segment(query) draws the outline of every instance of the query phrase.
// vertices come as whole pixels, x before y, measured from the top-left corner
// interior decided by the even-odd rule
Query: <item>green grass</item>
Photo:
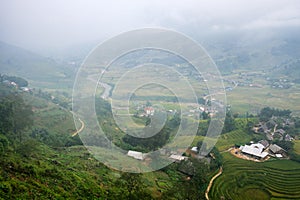
[[[298,153],[296,154],[300,155],[300,140],[295,140],[294,143],[294,149],[295,153]]]
[[[56,199],[75,198],[79,195],[84,195],[87,197],[98,197],[103,195],[103,189],[100,187],[101,181],[107,177],[103,176],[102,175],[111,173],[108,169],[98,162],[89,160],[89,155],[83,147],[78,148],[76,147],[54,151],[43,145],[39,147],[39,151],[29,158],[20,157],[18,154],[6,154],[1,160],[1,171],[0,182],[1,188],[5,184],[9,191],[5,195],[1,189],[0,196],[7,199],[32,199],[36,198],[41,199]]]
[[[240,129],[224,134],[220,135],[215,146],[217,147],[219,151],[224,151],[228,149],[236,144],[244,144],[250,142],[254,137],[258,137],[261,135],[250,135],[241,129]],[[210,140],[210,138],[207,138],[204,136],[180,136],[180,138],[178,140],[185,144],[193,138],[193,143],[192,141],[191,146],[196,146],[199,141],[202,141],[206,138],[208,140]],[[238,120],[242,121],[245,119],[240,119]]]
[[[88,152],[84,146],[80,146],[64,147],[52,149],[45,145],[40,144],[35,152],[29,157],[23,157],[13,152],[8,152],[0,156],[0,199],[76,199],[80,198],[87,199],[118,199],[118,194],[125,192],[123,186],[121,188],[118,182],[122,172],[111,169],[107,167],[101,162],[96,159]],[[156,199],[160,199],[162,193],[167,191],[177,184],[178,180],[182,180],[184,176],[174,169],[174,174],[167,173],[163,171],[157,171],[141,174],[141,180],[144,185],[146,190],[151,192],[152,197]]]
[[[300,199],[300,164],[289,160],[272,160],[261,163],[258,163],[237,158],[227,152],[222,154],[225,160],[223,168],[224,170],[222,175],[216,179],[209,195],[213,199],[219,199],[223,196],[226,199],[294,199]]]
[[[227,93],[227,98],[228,104],[232,105],[232,108],[234,112],[244,113],[248,111],[255,114],[262,108],[267,106],[279,108],[284,109],[290,109],[296,113],[300,113],[300,106],[298,102],[300,97],[299,89],[298,84],[288,89],[274,89],[269,86],[270,85],[266,85],[262,88],[240,87],[239,86],[232,91]]]
[[[238,129],[240,130],[236,130],[229,133],[223,134],[220,136],[216,145],[219,151],[223,151],[226,150],[231,147],[238,143],[240,144],[244,144],[249,142],[252,139],[253,135],[250,135],[245,132],[245,131]]]

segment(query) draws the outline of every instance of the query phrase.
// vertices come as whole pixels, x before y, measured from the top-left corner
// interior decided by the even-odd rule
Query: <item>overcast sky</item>
[[[249,31],[257,29],[276,29],[292,27],[300,27],[300,0],[209,0],[205,1],[195,0],[119,0],[112,1],[94,0],[1,0],[0,5],[0,40],[19,46],[30,49],[53,48],[83,43],[95,40],[98,41],[111,37],[121,32],[144,27],[164,27],[173,29],[188,34],[192,31],[200,32]]]

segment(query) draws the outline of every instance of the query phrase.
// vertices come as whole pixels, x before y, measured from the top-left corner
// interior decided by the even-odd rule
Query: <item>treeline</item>
[[[118,127],[116,123],[113,118],[110,104],[106,101],[100,98],[97,98],[95,103],[96,105],[96,111],[100,125],[106,136],[109,140],[114,141],[114,143],[124,149],[130,150],[137,150],[145,152],[158,149],[166,144],[172,136],[172,133],[178,129],[180,122],[180,118],[178,113],[168,119],[167,120],[164,126],[158,133],[151,137],[147,138],[142,138],[134,137],[130,135],[123,133]],[[152,122],[152,127],[148,127],[145,131],[150,131],[156,130],[155,126],[156,122]],[[150,118],[148,118],[147,123],[150,123]],[[96,139],[96,134],[95,137]]]
[[[17,93],[11,93],[11,94],[4,96],[0,96],[0,132],[5,135],[12,140],[17,140],[22,141],[22,133],[26,128],[30,128],[32,126],[33,122],[33,113],[31,107],[25,103],[22,97]]]
[[[3,75],[0,74],[0,82],[8,81],[13,82],[14,82],[20,87],[27,87],[28,85],[28,81],[20,77],[13,76]]]
[[[147,138],[142,138],[134,137],[130,135],[125,135],[122,139],[125,143],[131,146],[131,148],[136,149],[142,151],[153,151],[163,146],[168,142],[170,141],[173,132],[176,132],[180,124],[180,118],[178,114],[175,114],[172,118],[168,119],[167,120],[164,126],[158,133],[151,137]],[[148,132],[147,131],[151,133],[156,130],[155,126],[155,122],[148,128],[150,129],[145,129],[146,134]]]
[[[4,93],[6,95],[0,95],[0,137],[1,137],[0,142],[0,151],[3,152],[11,145],[12,147],[16,147],[17,144],[22,142],[25,138],[24,132],[28,129],[33,125],[33,113],[31,107],[25,103],[23,99],[20,94],[14,92],[8,89],[4,85],[0,85],[0,93]]]
[[[229,110],[227,110],[223,128],[222,130],[222,134],[223,134],[239,129],[237,128],[241,128],[240,125],[240,122],[236,120],[238,117],[238,115],[236,114],[231,114],[233,113]],[[202,119],[199,123],[198,132],[197,130],[197,135],[205,136],[207,133],[208,128],[210,123],[210,117],[204,118],[206,117],[203,117],[203,121]],[[246,128],[246,124],[242,127],[243,128]],[[247,121],[248,119],[249,118],[244,119]],[[202,114],[205,113],[204,111]]]
[[[208,164],[205,160],[191,157],[187,160],[179,163],[174,163],[162,169],[162,171],[166,173],[171,177],[175,177],[176,172],[180,172],[186,176],[187,176],[191,179],[179,179],[169,190],[165,191],[162,195],[162,199],[200,199],[204,198],[204,194],[208,184],[211,173],[216,171],[222,166],[223,162],[223,158],[219,151],[214,147],[206,158],[210,160]],[[196,145],[199,149],[203,145],[201,141]]]
[[[274,144],[276,144],[281,147],[288,153],[290,160],[292,160],[300,163],[300,155],[298,154],[294,151],[294,144],[295,146],[294,142],[290,141],[288,141],[280,140],[282,141],[276,140],[275,139]]]
[[[245,117],[240,117],[237,113],[233,113],[229,110],[226,111],[226,117],[224,122],[224,126],[222,132],[222,134],[230,132],[239,129],[243,129],[248,133],[252,133],[252,129],[255,124],[255,119],[259,119],[261,121],[265,122],[269,121],[272,117],[278,117],[291,118],[294,123],[295,121],[295,128],[296,128],[300,127],[300,119],[291,116],[292,111],[287,109],[280,109],[274,108],[266,107],[261,109],[260,113],[256,116],[250,115],[247,113]],[[199,124],[197,135],[200,135],[205,136],[207,132],[210,121],[210,119],[211,118],[202,116],[203,120],[200,121]],[[293,135],[294,130],[290,130],[288,129],[292,129],[292,127],[288,127],[290,128],[286,128],[290,134],[291,133]]]
[[[57,91],[53,94],[55,95],[54,97],[51,93],[44,91],[43,92],[40,88],[37,92],[34,92],[34,95],[41,98],[45,99],[45,100],[53,102],[53,103],[58,105],[66,109],[71,109],[71,103],[69,95],[65,92],[59,92]]]
[[[286,111],[285,109],[283,110],[275,108],[266,107],[262,109],[261,110],[259,114],[259,117],[261,121],[267,121],[274,116],[277,117],[290,117],[290,116],[292,112],[289,110],[287,109]]]

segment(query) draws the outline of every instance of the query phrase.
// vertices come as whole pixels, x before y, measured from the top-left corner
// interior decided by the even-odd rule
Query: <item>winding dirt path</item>
[[[84,122],[79,118],[77,119],[79,120],[81,124],[81,128],[73,133],[72,136],[73,138],[75,136],[83,130],[85,126]]]
[[[213,182],[216,178],[222,174],[223,170],[223,169],[224,168],[220,167],[219,171],[216,175],[212,177],[207,188],[205,192],[205,196],[207,200],[209,200],[208,194],[212,186]]]

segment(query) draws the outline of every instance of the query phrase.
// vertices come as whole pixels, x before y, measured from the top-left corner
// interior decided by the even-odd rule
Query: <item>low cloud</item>
[[[247,24],[242,26],[243,29],[252,29],[271,28],[275,28],[294,27],[300,27],[300,9],[294,8],[287,8],[285,9],[279,10],[271,13],[267,15],[253,21]]]
[[[0,2],[0,40],[27,48],[40,49],[65,46],[97,40],[102,40],[113,36],[119,33],[133,29],[152,26],[170,28],[184,33],[193,32],[197,34],[202,31],[221,32],[259,29],[276,27],[299,26],[300,1],[296,0],[250,0],[246,1],[236,0],[213,0],[209,1],[205,0],[189,0],[185,1],[179,0],[155,0],[151,1],[145,0],[115,1],[89,0],[67,0],[63,1],[57,0],[28,0],[24,1],[14,0]]]

